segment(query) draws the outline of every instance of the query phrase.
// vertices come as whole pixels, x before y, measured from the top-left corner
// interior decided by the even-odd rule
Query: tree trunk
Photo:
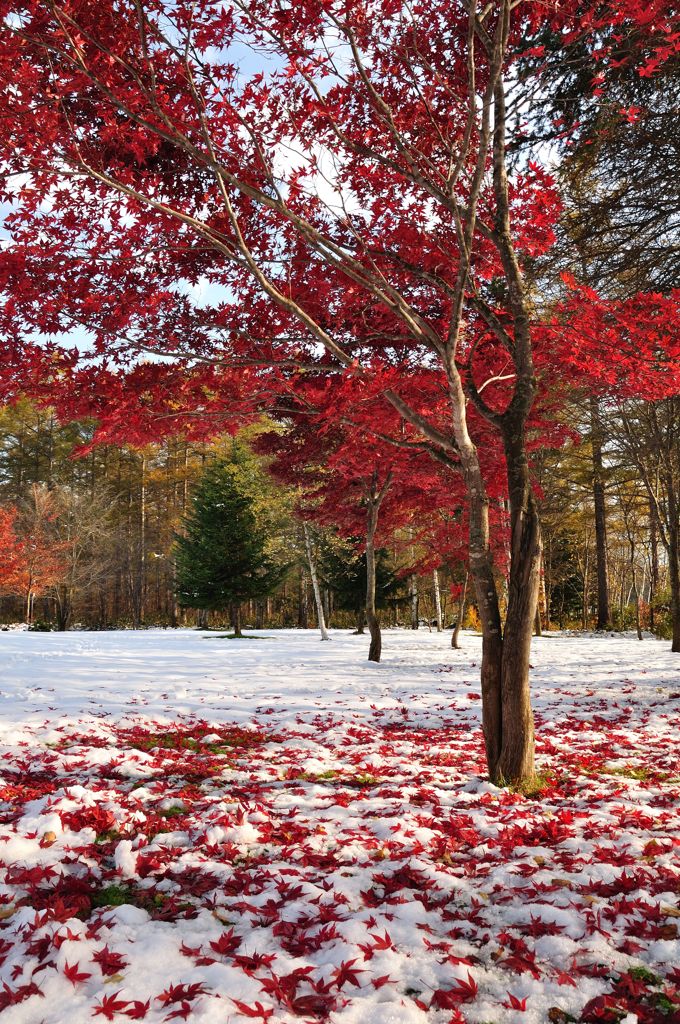
[[[546,594],[544,572],[544,562],[542,553],[539,565],[539,575],[538,594],[535,625],[535,634],[539,637],[543,635],[544,621],[544,617],[546,606]],[[549,622],[546,622],[546,628],[549,628]]]
[[[460,649],[460,634],[465,614],[469,574],[466,570],[462,590],[460,595],[456,622],[452,631],[451,646],[454,649]]]
[[[514,783],[532,779],[534,774],[534,726],[529,687],[530,649],[538,598],[541,550],[540,526],[536,502],[532,491],[523,434],[519,428],[507,432],[504,440],[508,477],[511,517],[511,561],[508,589],[508,605],[503,640],[501,680],[502,728],[502,745],[497,767],[498,779]]]
[[[584,631],[588,629],[589,593],[589,569],[590,565],[589,550],[589,542],[586,535],[584,555],[583,583],[582,594],[582,627]]]
[[[463,463],[468,493],[470,497],[469,530],[470,572],[473,582],[481,622],[482,634],[481,688],[482,694],[482,723],[486,755],[491,780],[498,781],[498,769],[502,740],[501,679],[503,644],[501,619],[493,567],[493,558],[489,543],[488,502],[485,492],[475,449],[470,455],[466,451]]]
[[[438,572],[435,568],[433,572],[433,582],[435,607],[436,623],[437,633],[442,632],[443,626],[441,596],[439,582]]]
[[[71,595],[67,589],[61,589],[57,592],[56,601],[56,612],[57,630],[61,632],[67,631],[70,623],[72,606]]]
[[[392,472],[388,472],[385,482],[379,488],[378,473],[377,469],[373,471],[367,499],[366,562],[366,600],[365,611],[371,639],[369,648],[368,661],[379,662],[381,657],[382,643],[380,624],[376,609],[376,571],[375,540],[380,506],[391,484]]]
[[[327,632],[322,598],[316,571],[316,566],[313,554],[309,526],[305,520],[303,527],[306,551],[316,610],[318,627],[319,628],[322,641],[329,640],[330,636]]]
[[[366,549],[367,588],[366,593],[366,618],[370,635],[370,643],[368,657],[368,661],[379,662],[381,658],[382,643],[380,623],[376,611],[376,586],[375,541],[375,534],[377,519],[377,510],[374,506],[369,509]]]
[[[598,399],[593,395],[590,400],[590,412],[592,447],[594,517],[596,549],[597,598],[597,630],[607,630],[611,623],[607,555],[606,509],[602,449],[602,426]]]
[[[673,523],[669,529],[669,578],[671,594],[672,640],[671,652],[680,653],[680,590],[679,539],[678,523]]]
[[[650,591],[649,604],[650,630],[654,632],[655,624],[654,601],[658,590],[659,572],[659,560],[658,543],[657,522],[653,507],[650,507],[649,529],[650,535]]]
[[[418,604],[418,596],[417,579],[414,573],[409,577],[409,593],[411,605],[411,628],[416,631],[419,627]]]
[[[306,574],[303,566],[300,567],[298,586],[298,618],[297,622],[298,628],[305,629],[309,628],[309,614],[308,595]]]
[[[364,635],[365,609],[363,608],[357,609],[356,616],[356,631],[355,631],[357,635]]]
[[[236,602],[231,605],[231,616],[234,635],[236,637],[242,637],[241,620],[241,607],[239,603]]]

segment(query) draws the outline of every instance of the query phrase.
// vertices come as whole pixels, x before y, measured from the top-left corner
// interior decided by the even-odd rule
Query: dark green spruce
[[[177,599],[181,606],[208,611],[230,611],[235,635],[241,637],[241,606],[243,602],[269,595],[280,582],[285,569],[275,565],[266,553],[267,536],[253,512],[253,499],[242,491],[235,466],[224,461],[215,461],[207,467],[195,491],[188,513],[183,521],[183,533],[176,538],[175,550]]]

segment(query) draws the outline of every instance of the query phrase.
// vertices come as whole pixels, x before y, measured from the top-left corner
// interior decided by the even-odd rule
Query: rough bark
[[[508,588],[508,606],[503,638],[501,682],[502,696],[502,745],[497,767],[498,778],[507,782],[530,780],[534,774],[534,725],[531,705],[529,679],[531,641],[538,599],[541,547],[541,536],[537,505],[532,491],[522,423],[504,437],[511,513],[511,563]]]

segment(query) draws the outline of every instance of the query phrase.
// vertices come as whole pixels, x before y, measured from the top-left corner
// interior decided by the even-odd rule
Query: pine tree
[[[209,465],[199,482],[188,513],[183,520],[184,534],[176,538],[176,593],[180,605],[203,610],[223,611],[230,608],[235,635],[241,636],[240,603],[269,594],[281,580],[282,570],[274,565],[265,552],[267,538],[253,511],[253,499],[243,492],[235,465],[219,460]]]

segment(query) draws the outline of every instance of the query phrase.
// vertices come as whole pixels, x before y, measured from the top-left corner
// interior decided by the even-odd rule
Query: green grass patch
[[[92,908],[110,907],[114,907],[131,904],[136,905],[133,891],[130,886],[115,884],[111,884],[99,890],[92,895],[91,900]]]
[[[529,779],[517,784],[511,784],[506,787],[511,791],[524,796],[529,799],[540,799],[551,788],[554,781],[553,775],[547,771],[538,771]]]
[[[120,838],[120,834],[117,830],[113,829],[99,833],[96,837],[95,843],[99,845],[103,845],[107,843],[112,842]]]
[[[183,807],[174,804],[173,806],[160,810],[159,815],[165,818],[174,818],[186,815],[189,812]]]
[[[632,978],[652,986],[661,986],[664,980],[644,966],[638,966],[628,970],[627,974]]]

